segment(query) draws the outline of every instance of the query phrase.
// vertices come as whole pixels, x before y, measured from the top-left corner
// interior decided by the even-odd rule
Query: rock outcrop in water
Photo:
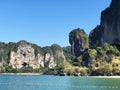
[[[69,33],[69,41],[71,45],[71,50],[72,54],[76,55],[74,56],[78,56],[83,52],[84,52],[85,49],[88,48],[89,44],[88,43],[88,39],[87,35],[84,31],[83,29],[78,29],[80,28],[73,30]]]
[[[95,46],[100,45],[98,46],[103,46],[105,42],[106,42],[110,44],[115,44],[120,45],[120,0],[112,0],[112,4],[111,2],[110,8],[109,6],[106,10],[102,11],[101,16],[101,22],[99,26],[98,26],[91,32],[89,37],[90,41],[90,45],[94,47]]]

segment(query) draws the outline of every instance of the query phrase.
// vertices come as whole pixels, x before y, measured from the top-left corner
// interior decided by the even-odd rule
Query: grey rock
[[[40,63],[39,62],[43,60],[36,60],[39,59],[41,59],[37,57],[37,59],[35,58],[34,50],[35,49],[31,47],[31,45],[24,44],[20,44],[18,47],[18,48],[17,52],[13,51],[11,51],[10,58],[10,64],[13,68],[17,68],[28,67],[28,66],[33,67],[33,69],[39,68],[40,64],[39,66]]]
[[[71,45],[71,50],[72,54],[76,55],[74,56],[78,56],[83,52],[84,52],[85,49],[88,48],[89,44],[88,43],[88,39],[87,35],[84,31],[83,29],[78,29],[80,28],[73,30],[69,33],[69,41]]]
[[[89,37],[90,39],[90,44],[91,46],[100,45],[100,46],[104,45],[105,41],[106,42],[110,44],[115,44],[120,45],[120,0],[112,0],[111,5],[110,3],[110,7],[109,7],[103,11],[102,10],[101,17],[101,21],[100,25],[91,32]]]
[[[64,57],[63,51],[61,47],[59,45],[55,44],[50,47],[44,47],[43,51],[41,47],[41,50],[38,46],[25,42],[27,41],[21,41],[16,44],[18,44],[16,48],[15,46],[15,51],[14,49],[10,51],[10,61],[9,66],[10,64],[13,68],[17,68],[19,69],[23,67],[29,67],[29,66],[33,68],[33,69],[37,69],[41,67],[39,66],[43,67],[46,67],[53,68],[59,64],[59,62],[64,61],[65,59],[65,55]],[[36,48],[36,52],[35,50]]]

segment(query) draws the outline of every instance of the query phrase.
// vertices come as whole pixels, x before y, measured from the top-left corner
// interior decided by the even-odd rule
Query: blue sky
[[[62,46],[68,46],[69,44],[69,39],[68,35],[70,31],[77,28],[81,28],[85,30],[87,34],[100,23],[100,17],[101,11],[108,7],[110,4],[111,0],[0,0],[0,41],[8,43],[9,42],[17,42],[21,40],[25,40],[39,45],[40,46],[49,46],[53,44],[54,43],[56,43]]]

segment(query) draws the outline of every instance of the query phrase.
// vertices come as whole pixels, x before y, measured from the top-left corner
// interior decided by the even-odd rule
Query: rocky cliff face
[[[27,45],[25,42],[24,44],[20,44],[18,47],[18,48],[17,52],[13,51],[11,51],[10,58],[10,66],[11,64],[13,68],[17,68],[28,67],[28,66],[33,67],[33,69],[39,68],[41,64],[42,68],[43,66],[44,68],[43,57],[39,52],[35,58],[34,50],[35,49],[30,46],[32,45]]]
[[[120,0],[112,0],[110,7],[109,7],[101,13],[101,21],[100,25],[91,32],[89,38],[90,36],[90,44],[91,46],[100,45],[100,46],[104,44],[106,42],[110,44],[116,44],[120,45]]]
[[[43,50],[45,50],[45,54],[44,59],[45,63],[48,63],[48,67],[51,68],[55,67],[56,66],[56,62],[54,57],[52,49],[49,47],[47,47]]]
[[[65,57],[62,49],[59,45],[55,44],[54,44],[50,47],[45,47],[44,52],[45,50],[45,54],[44,59],[46,63],[50,63],[48,65],[49,68],[53,68],[54,67],[59,63],[64,61],[65,59]]]
[[[21,45],[19,45],[18,48],[17,52],[13,51],[11,51],[10,58],[10,66],[11,64],[13,68],[17,68],[28,67],[28,66],[33,67],[33,69],[39,68],[40,65],[38,64],[41,64],[43,65],[41,66],[45,66],[42,64],[43,60],[40,56],[40,54],[38,54],[37,58],[35,58],[34,49],[30,46],[32,45],[23,44]],[[38,63],[39,62],[41,62],[42,61],[42,63]]]
[[[8,62],[10,63],[8,64],[14,68],[18,68],[19,69],[23,67],[32,67],[34,69],[40,68],[40,66],[42,67],[46,67],[53,68],[59,64],[58,62],[61,62],[65,60],[65,56],[64,56],[62,48],[58,45],[57,44],[50,46],[52,47],[48,47],[40,48],[39,46],[29,43],[25,41],[21,41],[17,43],[2,44],[4,43],[1,43],[0,45],[1,49],[0,50],[0,55],[4,54],[3,55],[5,56],[0,56],[0,60],[1,60],[0,62],[4,62],[3,61],[7,63]],[[2,65],[3,64],[0,64],[0,68]],[[4,47],[6,48],[3,48]]]
[[[79,29],[76,29],[70,32],[69,35],[69,41],[71,45],[71,50],[72,54],[76,55],[74,56],[79,56],[87,47],[88,49],[88,39],[87,35],[84,31],[84,30],[77,28]]]

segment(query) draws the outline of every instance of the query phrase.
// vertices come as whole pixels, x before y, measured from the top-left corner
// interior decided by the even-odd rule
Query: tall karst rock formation
[[[112,1],[109,7],[107,8],[103,11],[102,10],[101,16],[101,20],[100,25],[99,25],[92,31],[91,32],[89,37],[90,41],[90,45],[93,47],[98,45],[100,46],[104,45],[105,41],[106,42],[110,44],[115,44],[120,45],[120,0],[112,0]]]
[[[84,52],[85,49],[88,48],[89,44],[88,43],[88,39],[87,34],[83,31],[85,30],[79,28],[77,29],[72,30],[69,34],[69,41],[71,45],[71,51],[73,55],[78,56],[83,52]]]

